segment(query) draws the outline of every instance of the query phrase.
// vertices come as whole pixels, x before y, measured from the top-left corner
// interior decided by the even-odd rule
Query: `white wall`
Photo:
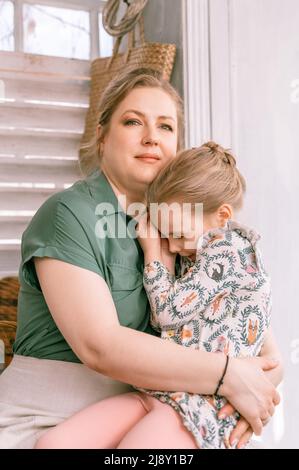
[[[243,219],[259,229],[263,237],[262,244],[265,260],[272,277],[274,301],[273,314],[273,323],[285,362],[285,378],[283,386],[283,408],[284,416],[276,420],[276,426],[272,433],[268,432],[268,436],[273,438],[273,443],[278,446],[299,448],[298,422],[299,418],[299,352],[295,361],[295,352],[292,343],[296,338],[299,343],[299,309],[296,289],[299,279],[299,246],[298,242],[299,224],[299,185],[298,181],[299,167],[299,99],[295,102],[294,90],[291,86],[294,80],[299,78],[299,44],[298,37],[299,15],[299,0],[232,0],[230,13],[231,37],[232,104],[233,122],[232,130],[233,145],[240,162],[240,166],[248,181],[248,194]]]
[[[199,122],[198,129],[193,126],[189,144],[196,145],[208,137],[232,147],[237,156],[238,164],[247,181],[248,193],[241,220],[257,229],[262,235],[261,246],[266,264],[271,275],[274,295],[273,324],[280,347],[284,356],[285,376],[282,388],[283,404],[278,407],[274,418],[265,430],[262,443],[266,447],[299,448],[299,310],[296,290],[299,279],[299,250],[298,246],[299,222],[298,212],[299,200],[299,49],[298,33],[299,19],[299,0],[186,0],[186,8],[191,10],[190,19],[197,11],[200,17],[197,21],[201,28],[192,27],[195,32],[189,42],[189,61],[188,74],[185,81],[189,100],[196,109],[206,109],[199,117],[207,123]],[[190,81],[205,85],[205,94],[187,88]],[[204,58],[209,68],[198,67]],[[198,116],[189,115],[189,120],[198,120]]]

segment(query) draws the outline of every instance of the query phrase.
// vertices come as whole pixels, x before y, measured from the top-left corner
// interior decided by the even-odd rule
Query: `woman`
[[[117,79],[109,85],[101,100],[98,139],[101,172],[97,169],[85,179],[48,199],[35,215],[23,235],[17,336],[14,348],[15,355],[13,361],[0,378],[0,447],[31,448],[42,433],[84,407],[106,397],[128,391],[129,383],[149,389],[185,391],[204,394],[213,393],[223,372],[225,361],[223,355],[193,350],[158,339],[148,325],[149,308],[142,282],[143,254],[136,238],[118,233],[125,226],[130,231],[132,217],[125,212],[131,204],[143,201],[146,188],[165,164],[174,157],[180,145],[183,128],[181,100],[168,82],[161,80],[156,72],[140,69],[131,72]],[[252,359],[232,359],[220,391],[230,403],[222,413],[233,413],[236,408],[243,417],[231,435],[231,441],[247,442],[252,433],[260,434],[263,426],[270,418],[280,398],[274,387],[280,382],[280,366],[269,357],[279,354],[272,338],[264,352],[265,357]]]

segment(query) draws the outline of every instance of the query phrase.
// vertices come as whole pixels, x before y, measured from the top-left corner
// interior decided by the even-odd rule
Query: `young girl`
[[[142,228],[151,228],[151,237],[139,228],[140,243],[145,255],[144,284],[151,306],[151,321],[154,328],[161,332],[162,338],[192,348],[223,354],[223,372],[212,396],[172,391],[157,391],[141,390],[104,400],[83,410],[42,436],[37,443],[36,448],[78,447],[117,448],[229,448],[229,437],[239,418],[238,412],[224,419],[219,419],[218,412],[227,401],[220,394],[229,366],[229,357],[257,356],[265,345],[270,319],[271,297],[269,280],[257,248],[258,235],[252,230],[233,221],[234,211],[241,208],[246,182],[236,167],[236,163],[232,154],[213,142],[208,142],[199,148],[183,151],[166,166],[150,186],[146,196],[149,209],[163,202],[163,207],[167,212],[167,221],[163,216],[163,210]],[[177,254],[181,254],[181,277],[175,277],[175,259]],[[198,211],[198,206],[203,208],[203,219]],[[163,432],[159,432],[159,422],[163,424]],[[164,247],[167,237],[169,246]]]

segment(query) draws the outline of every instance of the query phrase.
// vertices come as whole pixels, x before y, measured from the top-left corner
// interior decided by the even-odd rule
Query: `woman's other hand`
[[[254,433],[259,436],[262,433],[263,425],[273,415],[275,407],[280,401],[280,397],[273,384],[267,378],[264,371],[272,369],[278,366],[278,361],[272,359],[261,357],[253,358],[231,358],[230,362],[221,392],[246,421],[250,424]]]

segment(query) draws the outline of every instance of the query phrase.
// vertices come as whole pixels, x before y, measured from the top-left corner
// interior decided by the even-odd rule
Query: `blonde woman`
[[[185,346],[189,350],[218,355],[224,363],[223,371],[212,392],[206,389],[202,394],[176,389],[177,375],[189,369],[187,354],[183,364],[170,356],[168,367],[177,366],[177,371],[168,385],[168,391],[146,390],[141,388],[140,393],[130,393],[108,399],[84,409],[40,438],[36,448],[72,447],[125,448],[239,448],[245,446],[250,433],[239,440],[231,437],[241,416],[237,411],[223,418],[223,407],[227,404],[225,386],[231,362],[241,357],[253,362],[260,352],[269,353],[273,346],[270,326],[271,294],[269,278],[263,265],[257,245],[259,237],[254,231],[232,220],[235,212],[242,206],[245,181],[238,170],[232,154],[213,142],[209,142],[197,149],[183,151],[162,170],[147,191],[147,203],[150,210],[151,220],[139,223],[139,240],[145,256],[144,284],[151,306],[151,324],[161,335],[166,344]],[[175,258],[178,253],[182,258],[182,268],[180,277],[175,277]],[[272,370],[272,380],[278,385],[282,375],[282,368]],[[264,424],[268,421],[274,410],[274,402],[262,417]],[[155,352],[150,351],[150,360],[156,360]]]

